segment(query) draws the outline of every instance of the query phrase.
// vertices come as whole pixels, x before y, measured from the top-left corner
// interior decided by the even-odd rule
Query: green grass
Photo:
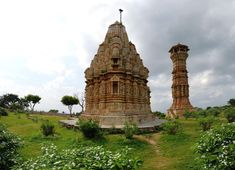
[[[193,165],[194,167],[193,160],[195,156],[194,151],[194,146],[196,141],[202,132],[199,126],[198,120],[193,119],[183,120],[185,119],[179,120],[183,126],[183,132],[176,135],[168,135],[161,132],[143,135],[140,137],[145,140],[138,139],[130,140],[125,139],[124,135],[116,134],[118,135],[105,135],[105,138],[100,140],[92,140],[84,139],[81,132],[61,127],[58,123],[59,120],[66,119],[66,117],[59,116],[31,115],[34,120],[30,119],[24,114],[20,114],[10,113],[9,116],[2,116],[0,119],[0,123],[5,124],[8,129],[15,134],[17,134],[24,141],[24,147],[20,149],[20,154],[26,159],[34,157],[41,154],[40,150],[41,146],[45,143],[49,144],[52,143],[56,145],[60,149],[72,148],[82,146],[90,146],[101,145],[113,151],[122,149],[126,146],[133,148],[131,152],[133,157],[137,157],[144,161],[143,166],[139,169],[144,170],[171,170],[176,169],[183,170],[190,169]],[[56,131],[55,137],[43,137],[40,131],[40,125],[45,120],[49,120],[55,125]],[[224,119],[220,119],[215,123],[218,124],[225,121]],[[147,141],[152,139],[153,143]]]

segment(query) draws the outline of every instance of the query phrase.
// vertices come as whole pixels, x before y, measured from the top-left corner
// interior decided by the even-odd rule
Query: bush
[[[8,116],[8,114],[5,109],[0,107],[0,116]]]
[[[167,134],[174,135],[177,133],[181,132],[182,128],[182,125],[179,123],[181,122],[179,122],[175,120],[176,121],[171,121],[165,122],[162,126],[163,131],[167,133]]]
[[[220,110],[215,108],[211,108],[207,110],[207,115],[211,116],[215,116],[216,117],[220,114]]]
[[[224,115],[226,119],[227,119],[229,123],[234,122],[235,122],[235,108],[234,107],[232,108],[233,107],[229,108],[224,111]]]
[[[58,113],[60,111],[55,109],[50,109],[49,112],[54,113]]]
[[[191,112],[187,110],[186,110],[183,115],[185,117],[186,121],[187,119],[192,117],[192,112]]]
[[[1,170],[7,170],[15,164],[16,164],[16,160],[17,160],[19,155],[18,154],[17,150],[21,145],[20,138],[19,138],[16,136],[7,131],[7,130],[1,123],[0,125],[0,166]]]
[[[166,114],[163,113],[158,111],[154,111],[156,112],[152,112],[153,114],[157,116],[157,117],[161,119],[165,119],[166,118]]]
[[[207,117],[208,115],[208,114],[207,110],[200,110],[197,112],[199,118],[200,117]]]
[[[85,121],[87,120],[80,120],[76,123],[78,124],[80,129],[84,136],[84,137],[89,138],[99,138],[103,136],[101,129],[98,123],[90,119],[91,120]]]
[[[230,170],[235,169],[235,160],[234,162],[235,154],[235,122],[231,123],[225,124],[219,127],[214,128],[208,131],[202,135],[197,143],[196,151],[198,154],[197,160],[198,159],[200,163],[201,161],[202,167],[205,169],[222,170]]]
[[[52,146],[42,148],[43,152],[43,156],[38,156],[35,160],[31,159],[27,161],[15,168],[16,169],[32,170],[41,169],[68,169],[101,170],[134,170],[138,168],[143,163],[139,159],[131,158],[131,155],[129,154],[130,148],[124,148],[120,151],[116,152],[112,152],[106,149],[101,146],[91,147],[79,147],[81,148],[62,150],[60,153],[54,145],[50,145]]]
[[[133,139],[133,135],[138,133],[138,128],[136,124],[130,124],[129,122],[125,122],[125,124],[123,128],[123,129],[126,139]]]
[[[211,128],[214,121],[214,117],[210,116],[202,118],[199,119],[199,124],[202,128],[203,131],[206,131],[210,129]]]
[[[48,121],[44,121],[41,126],[41,130],[43,135],[45,136],[54,135],[55,133],[55,127],[52,123]]]

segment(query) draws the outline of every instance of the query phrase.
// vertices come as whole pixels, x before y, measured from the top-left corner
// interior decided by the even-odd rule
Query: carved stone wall
[[[86,100],[85,113],[81,116],[89,118],[94,118],[104,124],[117,123],[123,123],[128,119],[134,119],[133,122],[143,121],[153,119],[153,115],[151,114],[150,101],[150,91],[147,85],[147,80],[149,71],[143,64],[143,62],[136,50],[135,45],[130,42],[127,35],[124,25],[116,21],[114,24],[110,25],[104,41],[99,47],[97,53],[91,63],[90,67],[85,70],[86,85],[85,92],[85,98]]]
[[[180,44],[176,44],[178,45],[173,46],[169,51],[171,55],[170,57],[173,63],[173,69],[172,73],[173,75],[172,94],[173,102],[171,106],[168,110],[168,114],[170,117],[174,117],[178,116],[182,117],[184,112],[187,110],[191,111],[193,110],[193,106],[191,104],[189,100],[189,88],[187,72],[186,65],[186,60],[188,56],[188,52],[189,50],[188,46]]]

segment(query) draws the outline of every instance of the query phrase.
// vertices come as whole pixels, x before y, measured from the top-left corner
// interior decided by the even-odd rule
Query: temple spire
[[[123,10],[121,9],[119,9],[120,15],[120,22],[122,25],[122,14]]]

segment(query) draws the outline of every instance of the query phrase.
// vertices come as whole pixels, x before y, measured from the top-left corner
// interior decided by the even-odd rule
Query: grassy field
[[[179,120],[183,126],[183,133],[176,135],[168,135],[161,132],[135,136],[135,140],[130,141],[125,139],[124,135],[106,135],[104,139],[97,141],[84,139],[81,132],[61,127],[58,121],[62,119],[66,119],[66,117],[58,116],[35,115],[31,115],[30,119],[24,114],[20,114],[10,113],[9,116],[3,116],[0,118],[0,122],[6,125],[9,130],[20,137],[24,142],[24,147],[21,148],[20,153],[25,159],[34,157],[41,154],[40,149],[44,143],[48,144],[53,143],[60,149],[79,147],[79,146],[84,145],[88,146],[101,145],[111,150],[118,150],[126,146],[133,148],[132,155],[139,158],[144,161],[143,166],[139,169],[144,170],[172,170],[177,169],[181,170],[190,169],[194,166],[193,161],[195,155],[193,150],[195,143],[201,132],[199,125],[197,120]],[[43,120],[48,120],[54,123],[57,133],[55,137],[42,137],[40,130],[40,126]]]

